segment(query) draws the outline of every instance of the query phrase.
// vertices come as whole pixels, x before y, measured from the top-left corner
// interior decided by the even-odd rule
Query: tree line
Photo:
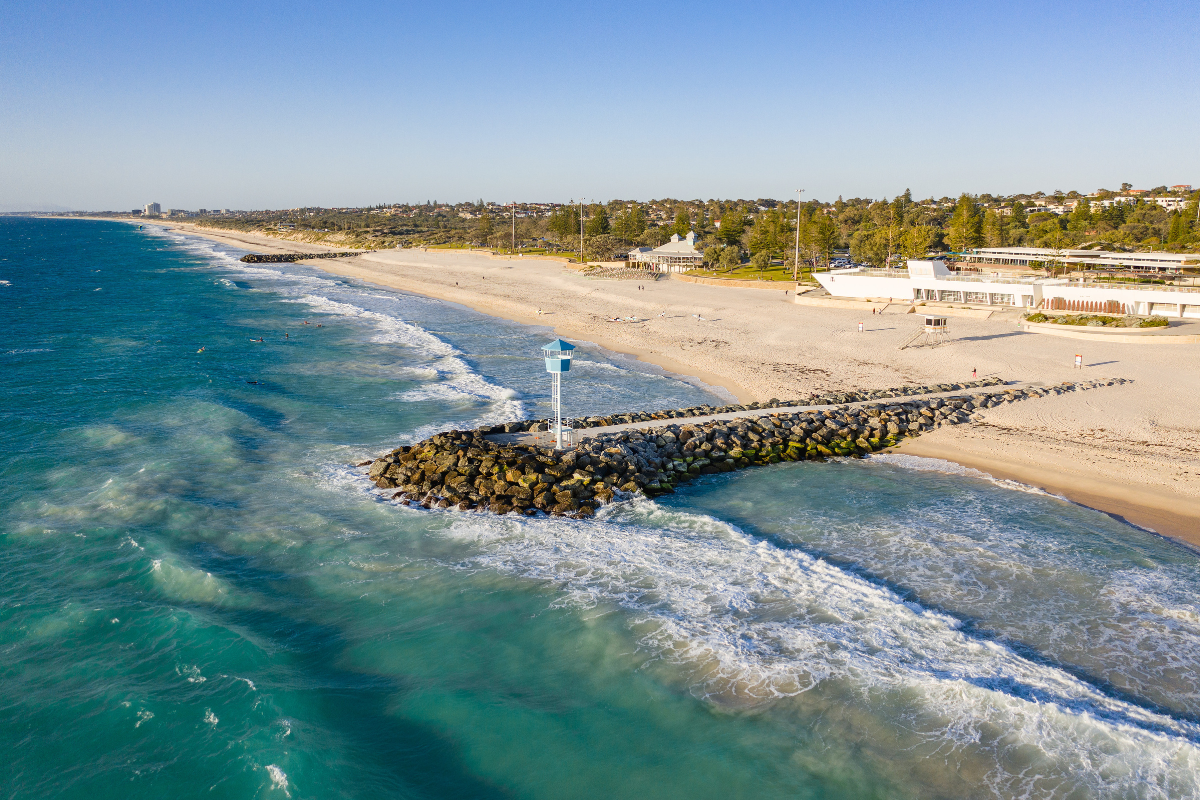
[[[1117,250],[1173,249],[1183,251],[1200,249],[1197,191],[1182,210],[1168,211],[1151,201],[1104,191],[1092,199],[1075,192],[1001,198],[986,194],[918,201],[908,191],[890,200],[854,199],[831,202],[758,200],[628,201],[558,205],[549,213],[513,217],[491,212],[484,202],[448,207],[434,203],[411,207],[403,217],[381,213],[384,209],[255,212],[240,218],[215,218],[211,224],[246,229],[288,227],[298,233],[356,246],[379,247],[451,244],[578,253],[581,246],[587,260],[619,260],[633,247],[659,247],[673,235],[694,234],[709,269],[732,269],[748,261],[760,269],[777,262],[796,273],[828,265],[836,252],[846,252],[852,260],[876,266],[895,265],[908,258],[965,251],[980,246],[1088,247]],[[1055,214],[1038,205],[1037,201],[1076,205],[1069,213]],[[1110,198],[1118,201],[1105,207],[1092,201]]]

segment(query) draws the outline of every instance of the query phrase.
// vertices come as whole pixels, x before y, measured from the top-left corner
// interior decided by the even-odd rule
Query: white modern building
[[[833,296],[838,298],[916,303],[926,301],[985,307],[997,306],[1030,310],[1035,309],[1200,318],[1200,288],[1153,285],[1113,285],[1076,279],[952,273],[942,261],[908,260],[908,270],[857,268],[817,273],[813,276]]]
[[[1140,200],[1146,203],[1156,204],[1169,211],[1185,210],[1191,200],[1185,196],[1170,196],[1144,197],[1123,195],[1102,200],[1088,197],[1090,211],[1096,212],[1118,204],[1132,204]],[[1058,203],[1052,198],[1030,200],[1026,209],[1028,213],[1048,212],[1060,215],[1068,214],[1075,210],[1080,201],[1072,199]],[[1011,214],[1011,207],[997,210],[1003,215]]]
[[[695,232],[689,232],[686,237],[681,238],[678,234],[672,234],[669,242],[657,248],[641,247],[630,251],[628,256],[629,266],[640,267],[663,272],[683,272],[700,267],[703,262],[703,251],[695,246]]]
[[[144,205],[143,214],[146,215],[157,215],[161,214],[161,207],[159,203],[155,202]]]
[[[1052,260],[1062,265],[1072,268],[1107,270],[1127,270],[1179,272],[1184,266],[1200,267],[1200,255],[1192,254],[1157,252],[1124,253],[1111,251],[1070,249],[1056,250],[1045,248],[1011,247],[975,248],[961,255],[965,262],[972,265],[1014,266],[1025,267],[1040,265]]]

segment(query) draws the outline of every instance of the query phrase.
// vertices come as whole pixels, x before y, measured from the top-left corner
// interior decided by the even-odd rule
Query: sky
[[[909,188],[917,198],[992,193],[1200,184],[1199,2],[1140,1],[876,2],[474,2],[254,2],[156,3],[5,0],[0,29],[0,209],[132,209],[153,201],[167,207],[252,209],[485,199],[499,202],[679,198],[779,198],[891,197]]]

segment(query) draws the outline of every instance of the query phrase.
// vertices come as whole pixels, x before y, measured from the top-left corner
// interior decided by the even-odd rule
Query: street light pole
[[[800,199],[803,189],[797,189],[797,196],[798,194],[796,221],[795,241],[794,262],[794,281],[798,283],[799,248],[800,228]]]
[[[584,264],[584,204],[583,202],[585,198],[581,197],[580,204],[580,264]]]
[[[515,200],[512,203],[512,250],[515,254],[516,249],[515,246]]]

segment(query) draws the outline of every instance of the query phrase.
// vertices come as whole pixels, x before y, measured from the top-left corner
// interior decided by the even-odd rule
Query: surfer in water
[[[201,353],[204,352],[205,348],[203,345],[202,347],[197,350],[197,353]]]

